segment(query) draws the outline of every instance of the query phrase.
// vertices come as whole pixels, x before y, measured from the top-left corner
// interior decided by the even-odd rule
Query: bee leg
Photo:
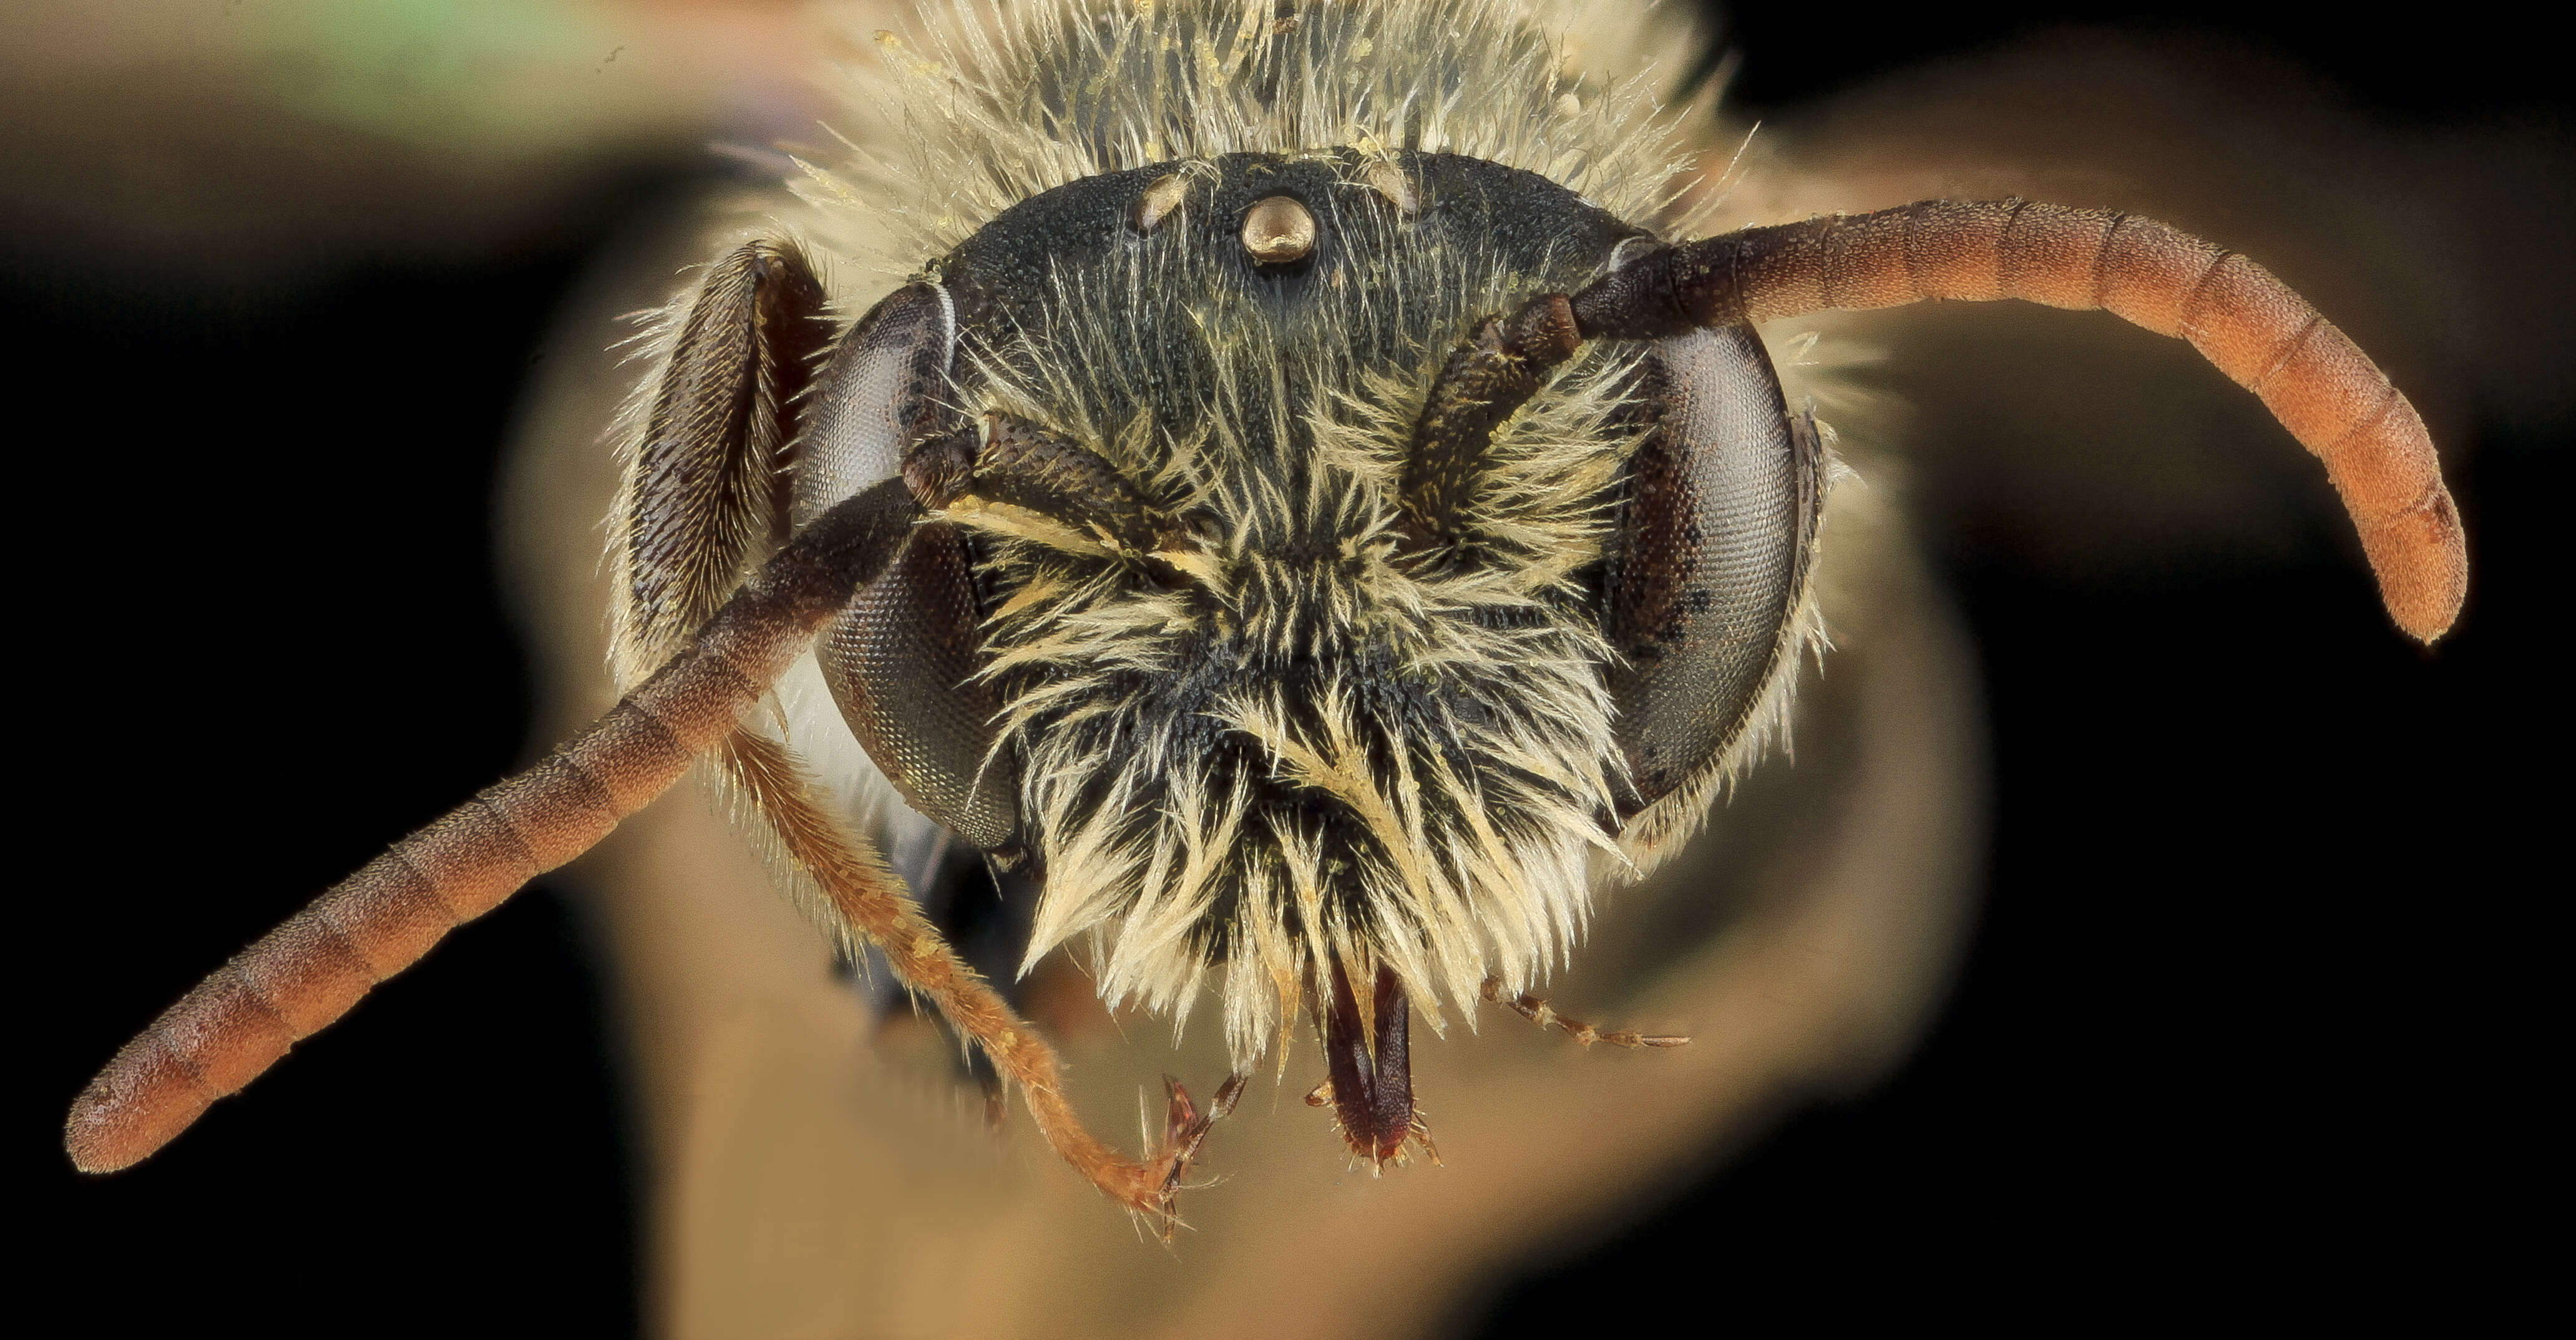
[[[946,859],[927,884],[906,880],[916,892],[931,891],[922,901],[926,915],[956,949],[968,966],[990,982],[1014,1010],[1025,1009],[1024,985],[1014,972],[1026,951],[1039,886],[1023,872],[999,870],[966,844],[949,838]],[[1008,1095],[1001,1075],[983,1049],[967,1046],[958,1060],[959,1070],[983,1091],[988,1125],[1001,1126],[1008,1115]]]
[[[792,525],[799,473],[808,467],[836,478],[864,454],[841,440],[888,435],[915,443],[901,458],[907,482],[887,481],[867,491],[899,493],[918,518],[915,460],[946,435],[916,436],[937,421],[936,388],[947,362],[946,301],[929,285],[900,289],[844,339],[861,355],[845,373],[884,392],[884,404],[845,404],[859,388],[837,385],[830,404],[803,396],[825,335],[821,290],[801,256],[783,244],[754,242],[715,265],[683,320],[633,456],[620,512],[621,664],[648,666],[692,606],[727,588],[751,552]],[[1056,1054],[946,941],[868,839],[851,831],[819,797],[793,750],[767,735],[735,729],[716,755],[727,779],[769,826],[786,858],[810,877],[851,935],[881,952],[894,978],[932,1003],[1021,1092],[1050,1147],[1107,1194],[1170,1228],[1181,1177],[1220,1110],[1179,1122],[1142,1161],[1123,1158],[1085,1130],[1062,1094]],[[807,429],[830,459],[802,463],[793,455]],[[841,421],[852,415],[883,416],[883,425]]]
[[[700,626],[740,583],[757,552],[787,539],[800,412],[815,361],[831,334],[823,290],[803,256],[790,244],[762,241],[740,247],[710,267],[685,315],[677,320],[666,362],[631,447],[614,523],[620,594],[615,637],[621,682],[641,677]]]
[[[737,583],[757,549],[785,541],[793,526],[793,506],[816,362],[831,333],[824,292],[808,261],[793,244],[762,239],[742,245],[707,267],[695,291],[663,315],[667,346],[642,417],[625,444],[625,471],[613,518],[611,554],[617,568],[613,653],[620,684],[632,682],[660,664]],[[793,756],[743,737],[720,745],[717,770],[728,786],[754,800],[785,787]],[[832,437],[830,423],[812,425],[820,437]]]
[[[1231,1114],[1250,1077],[1246,1075],[1234,1074],[1221,1084],[1205,1114],[1197,1112],[1186,1089],[1177,1078],[1165,1075],[1168,1100],[1164,1146],[1175,1155],[1167,1184],[1174,1190],[1178,1190],[1178,1181],[1215,1122]]]
[[[1016,1085],[1048,1145],[1102,1192],[1171,1231],[1182,1177],[1204,1141],[1208,1125],[1231,1109],[1230,1099],[1167,1128],[1162,1140],[1137,1160],[1122,1156],[1086,1130],[1064,1096],[1057,1054],[987,981],[964,960],[922,911],[873,845],[833,817],[793,753],[772,739],[738,730],[730,741],[741,769],[736,779],[779,840],[785,856],[804,872],[851,932],[880,952],[897,981],[930,1001],[958,1032],[983,1051],[1006,1084]]]
[[[1643,1035],[1629,1030],[1601,1030],[1590,1024],[1560,1015],[1542,998],[1526,992],[1505,996],[1500,978],[1488,977],[1482,984],[1481,995],[1485,1001],[1502,1004],[1543,1028],[1553,1025],[1563,1030],[1577,1042],[1587,1047],[1597,1041],[1627,1048],[1668,1048],[1686,1045],[1692,1040],[1686,1036],[1664,1035]]]

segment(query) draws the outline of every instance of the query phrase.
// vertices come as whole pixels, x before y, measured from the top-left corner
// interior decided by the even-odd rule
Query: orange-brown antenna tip
[[[2467,563],[2463,530],[2448,489],[2438,488],[2420,505],[2363,529],[2361,539],[2389,611],[2403,631],[2429,646],[2450,631],[2464,602],[2467,583]]]
[[[64,1128],[65,1149],[78,1171],[93,1174],[114,1173],[147,1158],[197,1119],[210,1103],[194,1077],[148,1035],[128,1044],[74,1101]]]

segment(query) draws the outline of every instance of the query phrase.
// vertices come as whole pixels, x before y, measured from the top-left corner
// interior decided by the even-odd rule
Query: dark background
[[[1992,715],[1998,792],[1988,901],[1954,1000],[1914,1058],[1870,1095],[1804,1114],[1639,1226],[1523,1281],[1459,1326],[1500,1336],[1647,1322],[1682,1300],[1712,1323],[1769,1315],[2056,1313],[2082,1317],[2416,1309],[2455,1318],[2523,1292],[2542,1257],[2517,1217],[2548,1217],[2562,1190],[2555,979],[2538,908],[2564,895],[2545,817],[2564,800],[2562,671],[2540,637],[2568,564],[2546,540],[2570,482],[2563,434],[2479,422],[2450,479],[2470,531],[2475,588],[2458,632],[2430,655],[2399,639],[2351,569],[2352,547],[2321,527],[2291,561],[2068,576],[1991,547],[1934,500],[1923,526],[1976,634]],[[76,1179],[58,1152],[61,1107],[118,1045],[207,970],[396,837],[515,764],[527,721],[526,671],[490,580],[493,467],[553,309],[622,218],[686,192],[697,164],[642,163],[473,265],[354,265],[288,292],[174,294],[55,248],[0,251],[0,317],[17,348],[0,367],[16,443],[23,782],[40,798],[19,812],[23,1085],[7,1116],[26,1306],[76,1308],[109,1333],[240,1315],[278,1333],[635,1330],[634,1208],[604,1018],[571,912],[553,897],[518,897],[363,1008],[364,1030],[330,1030],[133,1175]],[[2090,9],[2011,3],[1872,17],[1829,6],[1766,6],[1735,18],[1741,103],[1783,110],[1879,75],[2076,20],[2267,54],[2399,129],[2506,117],[2568,127],[2564,77],[2534,40],[2461,6],[2369,26],[2306,6],[2191,4]],[[331,499],[278,526],[279,498]]]
[[[2461,1326],[2536,1300],[2547,1248],[2531,1220],[2565,1191],[2563,1098],[2565,977],[2542,915],[2568,888],[2554,820],[2568,801],[2566,712],[2544,630],[2568,607],[2556,501],[2575,480],[2568,432],[2478,420],[2447,472],[2470,538],[2471,596],[2455,632],[2430,654],[2397,637],[2353,568],[2359,553],[2328,515],[2287,564],[2177,560],[2112,576],[2056,572],[1988,544],[1972,508],[1927,487],[1926,533],[1971,622],[1985,674],[1998,795],[1985,909],[1953,998],[1922,1048],[1875,1092],[1803,1114],[1642,1224],[1510,1288],[1473,1323],[1496,1337],[1654,1314],[1686,1289],[1718,1330],[1733,1317],[2044,1317],[2078,1330],[2120,1320],[2308,1319]],[[2334,6],[2211,3],[2087,6],[2002,3],[1855,13],[1828,6],[1738,5],[1739,102],[1782,111],[1881,74],[2082,23],[2165,43],[2280,61],[2392,135],[2482,122],[2571,128],[2566,71],[2489,5],[2427,7],[2398,14]],[[2576,243],[2562,222],[2552,266]]]

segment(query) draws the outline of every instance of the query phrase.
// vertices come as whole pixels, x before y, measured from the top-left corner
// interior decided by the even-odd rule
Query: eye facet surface
[[[1766,352],[1751,328],[1736,325],[1657,341],[1649,358],[1647,395],[1654,425],[1631,461],[1628,493],[1603,586],[1602,629],[1622,659],[1608,677],[1632,793],[1620,797],[1625,820],[1702,776],[1749,726],[1792,635],[1821,506],[1822,452],[1810,417],[1790,415]]]
[[[796,450],[793,524],[800,529],[839,501],[899,472],[905,445],[935,428],[947,407],[946,381],[954,347],[955,323],[950,297],[939,286],[918,282],[897,290],[864,315],[839,342],[817,377],[805,415],[806,430]]]
[[[890,570],[861,590],[816,642],[816,656],[843,717],[877,766],[914,808],[975,846],[989,851],[1010,841],[1017,825],[1017,770],[1006,757],[989,760],[1000,702],[989,684],[978,679],[981,617],[966,534],[950,523],[918,526]]]
[[[876,765],[913,807],[982,849],[1008,842],[1016,825],[1016,775],[1006,761],[986,768],[997,702],[989,687],[974,680],[980,618],[970,542],[955,526],[936,524],[917,528],[890,569],[860,591],[817,641],[814,655],[843,718]],[[952,419],[948,381],[955,329],[951,300],[938,286],[916,282],[885,298],[845,335],[819,375],[797,460],[794,520],[800,527],[847,496],[898,474],[906,446]]]

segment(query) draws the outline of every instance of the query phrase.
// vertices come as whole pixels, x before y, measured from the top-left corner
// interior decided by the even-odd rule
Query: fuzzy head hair
[[[1182,1016],[1212,977],[1237,1065],[1259,1058],[1336,963],[1361,987],[1383,968],[1438,1027],[1442,996],[1466,1009],[1490,976],[1514,991],[1536,984],[1582,934],[1594,886],[1634,868],[1618,841],[1621,774],[1596,586],[1623,468],[1640,436],[1637,350],[1596,345],[1499,427],[1462,511],[1459,545],[1435,558],[1399,552],[1397,479],[1441,361],[1482,317],[1592,279],[1671,202],[1674,159],[1639,90],[1582,82],[1555,30],[1526,7],[1466,0],[1358,4],[1080,3],[1045,0],[1013,14],[932,19],[911,39],[880,33],[910,158],[809,175],[811,202],[904,201],[881,215],[957,303],[959,410],[1031,420],[1099,454],[1190,540],[1146,563],[1009,507],[947,513],[979,536],[987,677],[1006,706],[991,766],[1017,771],[1022,829],[1045,873],[1028,962],[1071,940],[1088,942],[1103,995]],[[1248,266],[1235,224],[1255,201],[1286,193],[1312,209],[1318,236],[1312,265]],[[1176,204],[1172,222],[1147,229],[1068,227],[1152,190]]]
[[[1683,71],[1653,65],[1652,50],[1699,50],[1685,11],[1620,0],[1038,0],[1006,7],[924,0],[908,30],[856,33],[882,60],[847,71],[846,120],[873,129],[853,143],[899,146],[892,153],[854,149],[837,170],[800,161],[799,195],[816,208],[807,225],[839,255],[878,255],[900,274],[952,249],[1006,209],[1059,186],[1119,171],[1239,153],[1287,154],[1341,148],[1376,157],[1402,151],[1457,154],[1540,174],[1624,220],[1669,228],[1691,158],[1652,100],[1657,87],[1678,87]]]

